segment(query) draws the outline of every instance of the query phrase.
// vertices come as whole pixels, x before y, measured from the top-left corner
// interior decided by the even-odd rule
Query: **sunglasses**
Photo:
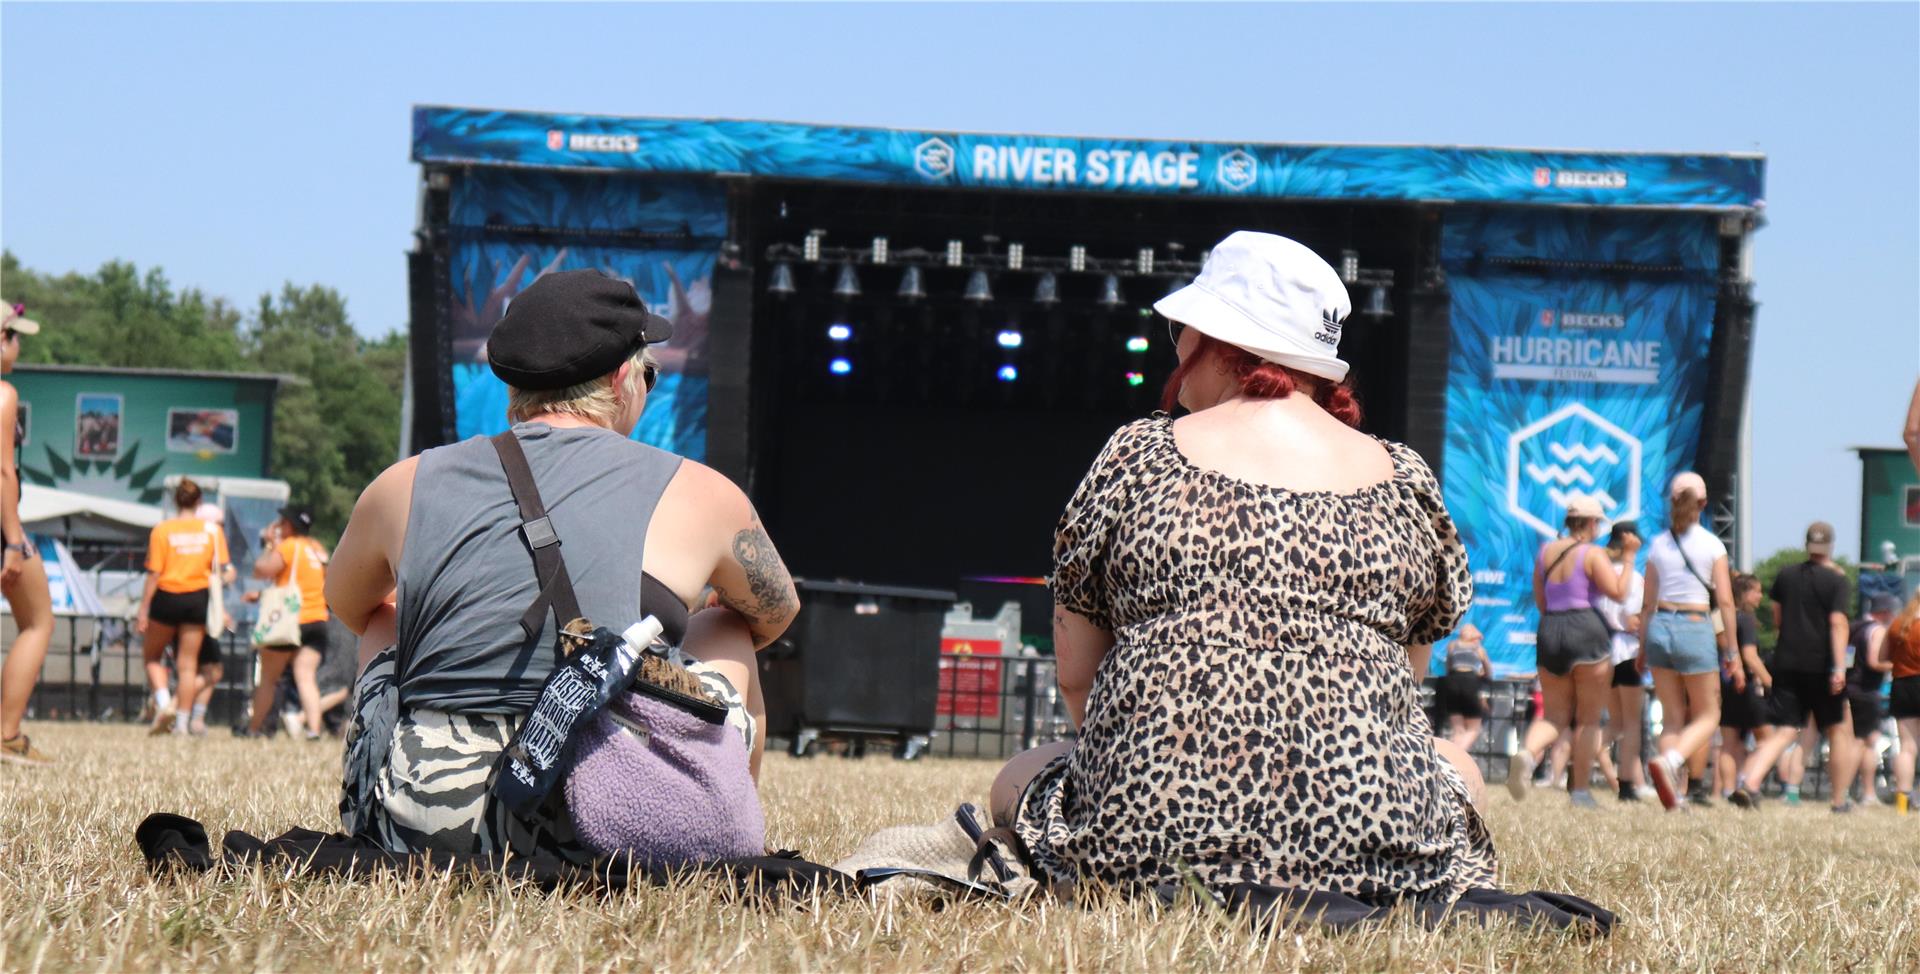
[[[643,365],[643,384],[646,392],[651,393],[658,381],[659,369],[655,364],[649,362]]]
[[[1172,319],[1168,319],[1168,332],[1173,345],[1177,349],[1181,336],[1186,326],[1178,320]]]
[[[19,337],[20,333],[10,328],[0,330],[0,343],[10,342],[15,340]]]

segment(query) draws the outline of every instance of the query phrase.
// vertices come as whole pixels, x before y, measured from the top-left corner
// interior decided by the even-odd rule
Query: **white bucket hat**
[[[1352,308],[1349,295],[1333,268],[1306,246],[1280,235],[1237,230],[1213,248],[1195,281],[1155,303],[1155,310],[1168,318],[1272,362],[1335,382],[1344,380],[1349,366],[1336,355],[1343,325]]]

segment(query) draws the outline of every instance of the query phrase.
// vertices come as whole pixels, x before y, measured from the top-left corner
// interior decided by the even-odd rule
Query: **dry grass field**
[[[267,836],[294,825],[325,828],[333,824],[338,745],[275,741],[148,739],[135,727],[43,723],[28,730],[63,763],[50,771],[0,765],[0,971],[368,970],[503,971],[548,970],[1202,970],[1905,971],[1920,969],[1920,819],[1873,808],[1842,819],[1815,805],[1742,814],[1724,807],[1681,816],[1613,805],[1582,815],[1547,793],[1518,806],[1496,789],[1488,812],[1510,887],[1575,891],[1621,914],[1614,937],[1592,942],[1498,926],[1429,931],[1399,922],[1354,935],[1252,927],[1200,907],[1129,902],[1093,908],[964,905],[936,912],[920,904],[833,900],[780,909],[743,905],[697,883],[606,898],[484,883],[315,880],[262,871],[220,878],[150,880],[132,840],[133,827],[149,811],[173,810],[201,819],[215,837],[234,827]],[[829,863],[882,825],[932,820],[983,794],[994,768],[982,762],[770,758],[764,780],[772,841]]]

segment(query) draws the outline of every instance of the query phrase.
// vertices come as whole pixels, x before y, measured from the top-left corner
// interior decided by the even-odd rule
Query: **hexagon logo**
[[[1237,192],[1246,190],[1254,184],[1258,176],[1258,163],[1256,158],[1244,150],[1234,149],[1219,158],[1216,169],[1216,179],[1218,183],[1230,190]]]
[[[1509,512],[1547,538],[1557,537],[1569,503],[1578,496],[1596,500],[1610,522],[1633,519],[1640,515],[1642,442],[1579,402],[1561,408],[1513,433],[1509,438],[1506,500]]]
[[[944,179],[954,171],[955,153],[952,146],[940,138],[930,138],[916,147],[914,154],[916,170],[925,177],[932,180]]]

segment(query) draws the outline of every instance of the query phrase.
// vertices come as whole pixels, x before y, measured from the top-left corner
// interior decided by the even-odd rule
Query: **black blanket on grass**
[[[344,834],[292,829],[268,841],[240,831],[228,831],[217,859],[202,823],[179,815],[158,812],[145,818],[134,835],[151,872],[162,873],[175,869],[204,873],[218,866],[296,866],[309,875],[360,878],[391,872],[501,876],[549,891],[565,888],[615,893],[633,885],[665,885],[677,870],[612,856],[583,867],[555,859],[445,853],[392,853]],[[1242,882],[1222,891],[1221,901],[1229,911],[1249,913],[1259,924],[1304,920],[1331,929],[1347,929],[1385,920],[1398,905],[1407,905],[1422,924],[1433,928],[1450,921],[1508,917],[1519,925],[1599,936],[1610,934],[1616,915],[1580,897],[1554,893],[1510,893],[1489,889],[1474,889],[1452,902],[1370,902],[1335,893],[1302,891]],[[860,891],[865,885],[857,878],[786,852],[776,855],[723,860],[695,867],[742,895],[770,903],[803,901],[815,895],[843,895]],[[1177,898],[1177,888],[1156,891],[1165,900]]]

